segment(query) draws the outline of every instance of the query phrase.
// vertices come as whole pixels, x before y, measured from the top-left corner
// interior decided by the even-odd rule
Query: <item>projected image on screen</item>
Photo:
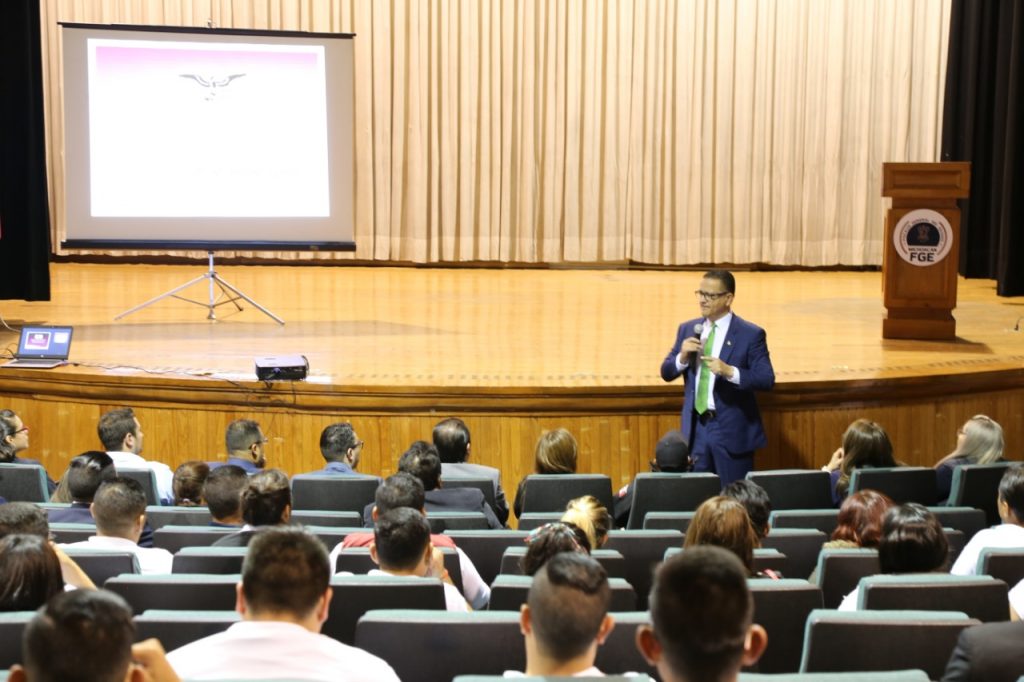
[[[90,212],[93,217],[137,217],[172,218],[195,217],[325,217],[330,215],[325,63],[323,46],[95,39],[88,39]]]

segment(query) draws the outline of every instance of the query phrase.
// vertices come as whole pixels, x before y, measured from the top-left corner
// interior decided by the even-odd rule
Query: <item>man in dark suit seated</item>
[[[319,444],[321,453],[326,463],[325,468],[308,473],[316,475],[351,475],[356,473],[364,442],[358,438],[351,424],[346,422],[340,422],[329,425],[322,431]]]
[[[239,419],[231,422],[226,429],[225,436],[225,442],[227,453],[227,458],[225,462],[214,462],[209,465],[213,469],[228,465],[240,467],[248,474],[254,474],[264,470],[266,462],[265,446],[268,440],[263,433],[257,421],[246,419]]]
[[[1024,675],[1024,621],[983,624],[963,629],[944,673],[943,682],[1014,682]]]
[[[438,451],[442,464],[442,477],[485,477],[490,479],[494,487],[495,503],[494,511],[499,521],[503,524],[507,522],[509,510],[504,491],[501,485],[500,471],[496,468],[466,461],[470,458],[472,444],[468,427],[460,418],[448,418],[438,423],[434,428],[432,434],[433,442]]]
[[[212,519],[209,525],[216,527],[229,527],[240,528],[244,523],[241,512],[241,496],[249,482],[249,477],[242,468],[232,465],[224,465],[212,470],[204,483],[203,490],[203,495]]]

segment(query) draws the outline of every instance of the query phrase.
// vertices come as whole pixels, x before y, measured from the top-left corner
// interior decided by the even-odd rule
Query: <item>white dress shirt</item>
[[[734,315],[730,312],[712,324],[706,318],[702,324],[701,341],[702,347],[705,345],[713,327],[715,328],[715,337],[710,356],[719,358],[726,341],[726,337]],[[709,372],[708,409],[715,410],[714,391],[715,383],[718,378],[715,374]],[[733,367],[733,376],[725,379],[730,383],[738,385],[740,381],[740,368]],[[680,362],[685,356],[681,352],[676,359],[677,370],[682,371],[688,366],[689,362]],[[696,396],[701,378],[700,367],[697,367],[695,373],[694,395]]]
[[[951,569],[950,573],[954,575],[976,575],[976,567],[981,551],[986,548],[1011,548],[1024,549],[1024,527],[1008,523],[982,530],[974,535],[964,548]]]
[[[161,462],[147,460],[134,453],[122,451],[108,451],[107,454],[112,458],[115,468],[122,467],[140,469],[149,469],[153,471],[156,479],[157,493],[160,503],[169,505],[174,503],[173,482],[173,472],[168,465]]]
[[[159,548],[143,548],[128,539],[117,537],[94,535],[84,541],[60,545],[64,548],[78,548],[98,550],[126,551],[134,553],[138,560],[141,574],[170,574],[172,570],[173,555],[165,549]]]

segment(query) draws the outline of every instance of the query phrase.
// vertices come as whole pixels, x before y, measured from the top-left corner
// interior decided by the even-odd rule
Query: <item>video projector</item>
[[[257,380],[264,381],[303,380],[308,376],[309,366],[307,358],[303,355],[290,355],[266,356],[255,358],[255,369]]]

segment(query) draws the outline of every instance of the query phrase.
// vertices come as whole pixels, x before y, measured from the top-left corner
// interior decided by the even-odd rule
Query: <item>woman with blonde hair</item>
[[[936,463],[935,467],[940,504],[944,504],[950,495],[953,472],[959,466],[971,464],[988,464],[1003,461],[1004,440],[1002,427],[994,420],[987,416],[978,414],[969,419],[957,430],[957,441],[955,450]]]
[[[867,419],[857,419],[849,425],[843,436],[841,447],[834,452],[830,462],[821,469],[830,473],[834,503],[838,508],[848,494],[851,474],[856,468],[876,468],[901,466],[893,457],[893,447],[885,430],[877,423]]]
[[[576,440],[569,431],[563,428],[544,432],[538,441],[535,451],[534,474],[571,474],[576,473],[578,448]],[[523,491],[525,487],[526,476],[518,484],[513,506],[513,510],[517,518],[522,515],[523,499]]]
[[[594,496],[588,495],[572,500],[567,504],[566,510],[560,521],[574,524],[583,530],[587,537],[592,549],[599,549],[605,545],[612,523],[612,518],[606,507]]]

